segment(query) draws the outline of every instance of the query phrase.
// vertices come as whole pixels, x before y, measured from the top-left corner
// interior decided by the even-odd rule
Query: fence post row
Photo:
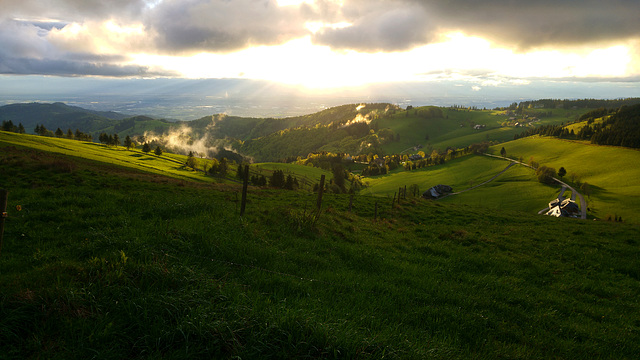
[[[375,204],[374,213],[374,221],[377,221],[378,206],[378,202],[376,200]]]

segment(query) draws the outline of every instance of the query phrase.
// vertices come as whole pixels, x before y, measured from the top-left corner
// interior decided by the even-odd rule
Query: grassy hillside
[[[327,194],[317,223],[305,215],[315,202],[315,196],[297,192],[250,190],[246,216],[239,218],[234,200],[238,187],[180,180],[43,151],[13,149],[0,141],[0,168],[4,187],[9,189],[9,211],[0,260],[0,352],[4,358],[380,358],[409,359],[528,358],[634,358],[640,351],[640,324],[634,316],[640,294],[640,273],[636,264],[640,254],[640,230],[632,225],[536,217],[508,211],[488,214],[471,207],[424,201],[405,201],[400,207],[380,206],[376,222],[373,217],[375,197],[357,196],[351,213],[347,211],[348,195]],[[474,161],[490,167],[481,157],[459,160]],[[70,163],[65,171],[50,164]]]
[[[379,128],[389,128],[397,135],[399,134],[400,140],[382,145],[385,153],[399,153],[419,144],[429,149],[437,149],[442,151],[448,147],[459,148],[485,141],[497,141],[502,142],[512,140],[514,135],[522,132],[524,128],[514,126],[515,122],[522,122],[522,116],[507,115],[506,111],[486,110],[474,110],[442,108],[442,117],[423,118],[419,115],[421,110],[429,107],[424,107],[398,112],[392,116],[380,118],[377,123]],[[584,109],[566,110],[561,108],[551,110],[530,110],[526,112],[528,116],[539,118],[532,126],[566,123],[573,120],[590,109]],[[479,129],[474,129],[474,125],[483,125],[486,127]],[[510,117],[517,118],[509,124]],[[547,116],[550,111],[551,116]]]
[[[507,167],[508,163],[504,161],[480,155],[470,155],[440,165],[409,171],[400,170],[389,175],[368,178],[363,182],[369,186],[362,191],[363,194],[392,197],[397,192],[399,187],[418,185],[421,193],[433,186],[440,184],[452,186],[454,193],[467,189],[491,179]],[[544,185],[538,182],[533,171],[525,166],[513,166],[493,181],[471,191],[443,199],[438,201],[463,205],[473,205],[491,212],[498,210],[522,211],[531,215],[546,207],[549,201],[557,197],[560,187]]]
[[[640,162],[640,154],[639,150],[617,147],[592,145],[585,142],[573,141],[534,136],[505,143],[491,147],[491,151],[497,155],[503,146],[510,158],[520,158],[528,163],[531,159],[540,164],[558,169],[563,166],[568,173],[563,179],[579,189],[585,181],[589,185],[581,190],[587,197],[589,216],[601,219],[620,216],[626,221],[640,223],[640,184],[635,180],[640,178],[640,168],[631,165]],[[509,163],[476,155],[455,160],[442,165],[415,170],[410,172],[398,171],[388,175],[366,179],[365,183],[370,185],[363,193],[374,195],[393,196],[399,187],[417,184],[423,192],[433,185],[442,184],[453,186],[454,191],[459,191],[484,181],[501,171]],[[474,190],[442,200],[451,203],[475,205],[497,209],[521,210],[530,213],[534,213],[544,208],[549,201],[557,196],[560,187],[540,184],[532,170],[521,166],[516,166],[511,168],[493,182]]]
[[[326,181],[332,180],[333,176],[332,172],[317,168],[295,164],[273,163],[258,163],[250,167],[251,174],[258,174],[263,175],[267,178],[272,175],[274,170],[282,170],[287,175],[291,175],[296,177],[300,183],[301,187],[305,190],[311,190],[314,184],[317,184],[322,175],[325,175]]]
[[[573,177],[589,184],[591,194],[587,199],[591,214],[601,219],[609,215],[617,215],[634,222],[640,221],[640,216],[637,211],[640,207],[640,183],[636,180],[640,178],[640,168],[634,165],[640,163],[640,151],[626,148],[594,145],[581,142],[534,136],[521,139],[492,147],[492,151],[497,155],[503,145],[509,157],[522,157],[526,162],[532,158],[541,165],[551,166],[557,170],[563,166],[567,172],[565,180],[570,181]]]
[[[128,150],[124,147],[113,147],[95,143],[23,134],[19,134],[0,131],[0,142],[68,155],[98,161],[172,177],[179,179],[209,182],[214,182],[213,178],[205,176],[204,173],[190,170],[184,167],[186,156],[166,153],[158,157],[152,152],[147,154],[138,149],[132,149]]]
[[[173,122],[141,116],[128,117],[107,117],[110,113],[97,113],[56,103],[52,104],[22,104],[0,107],[0,119],[12,119],[16,126],[21,120],[28,133],[32,131],[36,123],[43,123],[47,129],[54,131],[59,127],[65,132],[68,128],[92,134],[95,139],[102,132],[110,134],[117,133],[121,139],[149,132],[159,136],[180,130],[181,141],[185,143],[197,142],[208,148],[233,147],[244,155],[260,161],[279,161],[286,158],[306,155],[311,152],[326,151],[356,155],[361,153],[392,154],[407,151],[417,145],[423,145],[429,154],[433,148],[442,151],[449,147],[459,148],[483,141],[509,141],[516,134],[522,132],[524,128],[514,126],[515,122],[508,119],[516,115],[504,111],[439,108],[431,106],[403,110],[394,105],[385,103],[367,104],[349,104],[330,108],[313,114],[279,119],[227,116],[223,114],[208,116],[192,121]],[[540,116],[540,121],[534,124],[558,124],[572,120],[589,109],[569,110],[562,109],[544,110],[529,109],[517,116]],[[483,129],[474,129],[474,125],[483,125]]]
[[[122,167],[149,172],[184,180],[208,182],[240,182],[234,176],[237,172],[237,164],[230,164],[226,178],[218,176],[214,177],[205,174],[203,170],[211,166],[211,161],[207,159],[197,159],[196,171],[185,166],[187,156],[165,152],[160,156],[155,155],[153,151],[147,154],[138,149],[133,148],[128,150],[124,147],[116,147],[93,143],[59,138],[46,137],[0,131],[0,142],[14,145],[59,153],[107,163]],[[260,163],[251,165],[251,175],[259,174],[269,178],[275,170],[282,170],[287,174],[294,176],[307,188],[312,188],[319,180],[323,173],[328,181],[332,178],[331,172],[311,167],[292,164],[272,163]]]

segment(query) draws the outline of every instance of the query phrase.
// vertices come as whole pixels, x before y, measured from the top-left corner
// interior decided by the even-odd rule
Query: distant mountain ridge
[[[128,117],[128,115],[110,111],[95,111],[69,105],[59,102],[54,103],[20,103],[7,105],[0,107],[0,121],[10,120],[17,124],[21,122],[28,132],[32,132],[35,125],[43,125],[54,130],[58,127],[65,129],[70,128],[74,129],[78,128],[86,132],[90,132],[101,127],[108,127],[112,122],[122,120]]]
[[[204,156],[220,155],[222,149],[232,150],[257,161],[271,161],[294,160],[299,156],[304,157],[313,152],[346,153],[352,155],[414,154],[420,149],[427,155],[435,151],[443,153],[486,141],[505,142],[522,133],[523,125],[531,130],[548,126],[558,126],[576,120],[597,105],[615,107],[639,102],[640,99],[594,100],[551,100],[512,103],[511,107],[492,110],[482,110],[470,107],[451,106],[447,108],[431,106],[402,108],[391,103],[355,103],[331,107],[308,115],[280,118],[241,117],[216,114],[189,121],[173,122],[141,115],[129,116],[115,112],[93,111],[60,103],[28,103],[0,106],[0,121],[10,120],[17,126],[20,122],[29,134],[38,125],[44,125],[50,132],[60,128],[63,132],[79,130],[92,135],[96,142],[100,133],[118,134],[121,140],[128,136],[135,137],[138,142],[151,142],[179,153],[195,152]]]

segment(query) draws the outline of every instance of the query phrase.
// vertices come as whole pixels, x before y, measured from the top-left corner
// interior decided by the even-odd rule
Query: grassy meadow
[[[512,126],[502,126],[509,118],[505,111],[454,109],[442,108],[443,118],[424,119],[414,114],[421,108],[407,111],[401,111],[394,115],[379,119],[377,124],[381,128],[389,128],[400,135],[400,141],[391,142],[382,146],[386,153],[399,153],[408,149],[410,154],[414,151],[409,148],[419,144],[427,148],[443,150],[448,147],[461,148],[472,144],[490,140],[502,142],[512,140],[514,135],[522,133],[525,128]],[[541,117],[536,125],[560,124],[572,121],[590,109],[564,110],[566,109],[538,110],[532,110],[526,112],[532,116],[536,116],[543,112],[551,111],[552,115],[548,117]],[[484,129],[474,130],[473,125],[485,125]]]
[[[9,190],[8,215],[0,258],[0,357],[9,359],[38,358],[169,358],[334,358],[449,359],[490,358],[537,359],[634,359],[640,351],[640,323],[636,315],[640,290],[640,229],[634,225],[532,216],[508,210],[492,213],[465,205],[411,199],[393,208],[378,197],[356,196],[349,212],[349,195],[325,194],[321,213],[313,213],[314,193],[250,188],[246,216],[238,216],[237,186],[162,175],[144,168],[122,167],[114,160],[100,163],[96,153],[77,153],[72,156],[43,150],[42,144],[29,148],[15,146],[4,137],[0,141],[0,169],[3,187]],[[470,156],[447,164],[452,170],[457,163],[472,162],[481,179],[505,167],[505,162]],[[105,160],[119,156],[115,150],[101,147]],[[374,220],[375,202],[380,204]]]
[[[7,132],[0,131],[0,142],[42,150],[101,162],[185,180],[215,182],[214,178],[207,176],[202,171],[195,171],[185,168],[186,156],[168,153],[164,153],[160,156],[155,155],[152,151],[146,154],[139,149],[127,149],[121,146],[115,147],[96,143],[57,138]]]
[[[388,175],[366,178],[363,182],[369,186],[362,190],[363,194],[379,196],[393,197],[399,187],[410,186],[416,183],[422,193],[434,185],[443,184],[452,186],[454,192],[462,191],[491,179],[507,167],[509,163],[505,161],[481,155],[471,155],[449,161],[442,165],[428,167],[411,171],[399,171]],[[546,207],[549,201],[557,197],[560,187],[544,185],[538,182],[535,176],[535,172],[529,168],[520,165],[516,165],[511,167],[491,182],[469,191],[438,200],[442,202],[483,207],[491,210],[500,209],[525,212],[529,214],[534,214]]]
[[[493,153],[497,154],[504,145],[508,157],[521,158],[527,163],[532,158],[541,165],[552,167],[557,170],[561,167],[566,168],[567,174],[563,179],[571,183],[573,178],[582,183],[589,183],[590,192],[586,198],[590,209],[589,214],[598,218],[604,218],[610,215],[622,216],[623,220],[636,223],[640,222],[638,211],[640,207],[640,167],[636,166],[640,161],[640,151],[627,148],[592,145],[588,143],[536,136],[521,139],[492,147]]]
[[[305,166],[296,164],[274,163],[268,162],[270,163],[258,163],[250,167],[251,174],[258,174],[263,175],[267,178],[272,175],[275,170],[280,170],[284,172],[285,176],[289,174],[297,178],[302,189],[307,190],[311,190],[314,184],[318,184],[322,175],[325,175],[326,182],[333,178],[332,172],[309,166]]]

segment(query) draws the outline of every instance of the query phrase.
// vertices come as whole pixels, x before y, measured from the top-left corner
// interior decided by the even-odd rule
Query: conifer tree
[[[128,151],[132,146],[133,148],[133,142],[129,135],[128,134],[125,138],[124,144]]]

